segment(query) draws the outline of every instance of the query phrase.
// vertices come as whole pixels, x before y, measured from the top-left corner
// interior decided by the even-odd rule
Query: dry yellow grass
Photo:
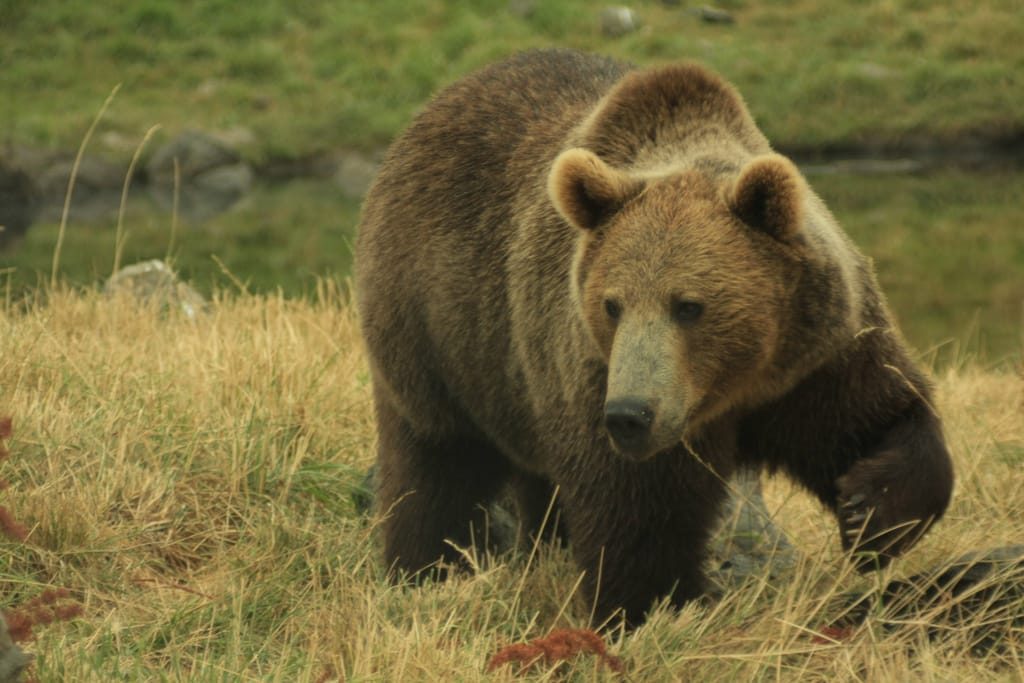
[[[354,315],[339,287],[324,283],[318,301],[226,296],[195,320],[93,292],[53,291],[29,310],[0,312],[0,416],[12,416],[15,430],[0,476],[11,482],[0,501],[31,529],[28,544],[0,540],[0,606],[16,605],[47,587],[68,587],[85,608],[82,618],[40,629],[32,650],[40,680],[315,681],[330,668],[350,680],[512,680],[512,668],[485,675],[486,662],[499,646],[543,635],[554,626],[588,626],[588,608],[573,596],[578,576],[565,551],[550,548],[491,559],[473,576],[416,589],[387,585],[372,524],[356,512],[350,496],[373,457],[373,426],[368,379]],[[714,604],[690,606],[678,614],[661,609],[637,633],[609,635],[610,650],[623,659],[629,680],[1012,680],[1024,677],[1020,645],[1012,632],[1003,651],[972,657],[965,636],[939,645],[926,642],[921,624],[887,633],[880,614],[839,643],[817,642],[812,635],[833,619],[837,593],[932,567],[960,553],[1024,541],[1024,382],[1018,370],[995,371],[969,365],[940,374],[940,404],[959,471],[955,501],[947,516],[915,551],[880,578],[853,575],[838,552],[833,523],[815,504],[783,482],[769,482],[767,500],[805,558],[784,581],[752,580]],[[590,657],[560,668],[537,671],[534,680],[612,680]]]

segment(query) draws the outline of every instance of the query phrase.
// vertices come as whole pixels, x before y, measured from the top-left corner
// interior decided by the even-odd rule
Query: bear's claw
[[[884,471],[862,461],[861,466],[856,466],[839,480],[838,518],[842,545],[845,550],[854,554],[854,563],[859,571],[867,571],[885,566],[895,556],[904,550],[904,529],[900,528],[903,520],[891,518],[890,507],[887,503],[888,486],[878,479]]]
[[[846,517],[846,523],[849,525],[861,524],[867,517],[866,513],[860,512],[856,514],[851,514]],[[847,534],[848,533],[854,530],[848,530]]]
[[[852,496],[844,502],[842,502],[841,507],[846,508],[851,508],[859,506],[863,503],[866,498],[864,494],[859,493]]]

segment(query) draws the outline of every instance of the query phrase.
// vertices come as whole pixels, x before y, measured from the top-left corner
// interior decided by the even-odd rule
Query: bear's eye
[[[621,305],[615,300],[609,298],[604,300],[604,308],[607,315],[612,321],[617,321],[621,314]]]
[[[700,317],[703,312],[703,305],[697,302],[684,300],[675,300],[672,305],[672,315],[676,322],[685,324],[694,322]]]

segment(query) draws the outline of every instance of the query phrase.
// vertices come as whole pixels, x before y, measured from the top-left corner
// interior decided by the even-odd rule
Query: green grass
[[[146,154],[181,128],[247,129],[253,134],[242,153],[253,162],[302,157],[346,147],[377,149],[388,142],[432,92],[470,70],[521,48],[560,45],[595,50],[643,63],[693,57],[711,64],[737,84],[773,143],[809,148],[1019,130],[1024,123],[1024,50],[1017,2],[1006,1],[934,3],[906,0],[825,3],[802,0],[721,2],[738,19],[732,26],[706,25],[684,10],[653,0],[633,3],[644,23],[639,31],[614,40],[600,35],[597,6],[580,0],[539,1],[527,17],[513,15],[506,0],[334,2],[287,3],[275,0],[240,7],[223,1],[188,3],[157,0],[81,3],[11,0],[0,4],[0,136],[5,141],[73,150],[114,83],[124,83],[88,152],[116,158],[127,166],[125,141],[138,140],[154,123],[164,125]],[[1019,226],[1021,173],[975,175],[943,172],[911,177],[824,177],[811,179],[854,237],[877,262],[880,277],[912,341],[923,350],[952,339],[996,356],[1020,350],[1023,253]],[[201,226],[181,228],[171,255],[184,276],[204,292],[231,282],[213,256],[252,291],[309,292],[317,275],[345,275],[358,208],[326,183],[302,182],[280,187],[258,187],[243,204]],[[113,218],[70,225],[62,258],[62,275],[72,284],[91,284],[108,275],[113,259]],[[0,261],[0,276],[15,298],[48,277],[57,231],[55,223],[35,224],[22,245]],[[129,238],[122,263],[167,254],[171,217],[140,202],[128,211]]]
[[[365,359],[353,311],[338,288],[322,282],[316,299],[223,295],[197,320],[89,292],[49,291],[46,303],[23,310],[0,307],[0,416],[14,419],[0,476],[9,482],[0,503],[31,530],[26,544],[0,537],[0,595],[6,609],[56,586],[68,589],[84,610],[79,618],[36,628],[37,639],[24,645],[36,658],[36,676],[43,681],[317,681],[330,668],[348,681],[515,680],[511,668],[485,675],[486,662],[501,646],[545,635],[550,628],[588,626],[590,608],[576,593],[578,573],[567,551],[544,546],[534,559],[521,551],[490,560],[474,575],[416,588],[388,584],[374,521],[357,512],[351,497],[373,456],[375,437]],[[840,553],[833,521],[807,496],[775,480],[765,488],[769,511],[790,536],[801,559],[785,577],[755,576],[719,601],[674,612],[660,608],[645,627],[632,634],[608,633],[608,646],[624,663],[629,680],[759,681],[1016,680],[1024,675],[1019,630],[1009,636],[1007,653],[971,654],[966,631],[1000,615],[983,610],[942,645],[924,640],[925,614],[889,631],[881,611],[838,644],[813,638],[837,613],[837,594],[871,588],[878,576],[858,577]],[[959,474],[954,502],[943,521],[885,576],[896,577],[934,567],[964,552],[1018,543],[1024,530],[1024,495],[1017,456],[1024,445],[1024,386],[1020,377],[965,365],[939,375],[937,401]],[[560,669],[544,667],[526,680],[619,681],[583,656]],[[1011,614],[1024,614],[1019,600],[1006,606]]]
[[[175,268],[204,295],[237,279],[252,291],[269,292],[280,290],[290,295],[312,292],[318,277],[346,274],[350,266],[352,238],[358,214],[358,201],[343,198],[332,183],[324,181],[297,180],[286,183],[258,186],[230,210],[196,225],[182,218],[175,227],[172,245],[172,212],[155,204],[144,195],[131,199],[124,221],[128,234],[121,264],[171,255]],[[115,217],[71,223],[66,235],[61,260],[61,276],[70,284],[83,287],[109,278],[114,259]],[[30,294],[37,285],[48,280],[59,226],[55,221],[34,224],[10,261],[14,270],[6,273],[12,298]]]
[[[270,0],[242,7],[222,0],[188,3],[159,0],[68,3],[57,0],[7,0],[0,9],[0,134],[8,140],[65,148],[75,147],[89,121],[114,84],[125,86],[103,129],[138,136],[156,122],[172,132],[188,126],[219,130],[244,125],[256,134],[245,154],[252,159],[295,157],[338,147],[375,148],[386,143],[433,91],[470,70],[523,48],[558,45],[603,52],[642,63],[697,58],[720,70],[740,87],[769,137],[780,144],[832,144],[1020,129],[1024,65],[1019,7],[1015,1],[929,3],[918,0],[723,2],[738,19],[732,26],[705,25],[683,9],[652,0],[632,2],[644,24],[639,31],[614,40],[600,35],[597,5],[581,0],[540,1],[526,18],[509,12],[507,0],[384,0],[340,3],[320,0],[299,4]]]
[[[1024,342],[1024,233],[1020,230],[1021,208],[1024,204],[1024,177],[1019,173],[982,172],[976,173],[948,170],[922,175],[896,176],[814,176],[811,181],[859,247],[874,259],[879,278],[907,336],[921,351],[944,345],[943,359],[952,359],[964,351],[979,353],[992,361],[1007,354],[1019,355]]]

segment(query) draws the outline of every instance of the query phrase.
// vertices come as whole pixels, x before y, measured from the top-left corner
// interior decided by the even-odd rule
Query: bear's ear
[[[756,157],[743,168],[728,195],[728,201],[731,211],[746,224],[781,241],[789,241],[798,236],[801,230],[805,192],[805,182],[793,163],[781,155],[770,154]]]
[[[548,180],[548,193],[554,206],[567,222],[582,230],[595,230],[602,226],[627,202],[643,189],[643,182],[609,166],[593,153],[584,149],[574,148],[563,152],[554,162]]]

